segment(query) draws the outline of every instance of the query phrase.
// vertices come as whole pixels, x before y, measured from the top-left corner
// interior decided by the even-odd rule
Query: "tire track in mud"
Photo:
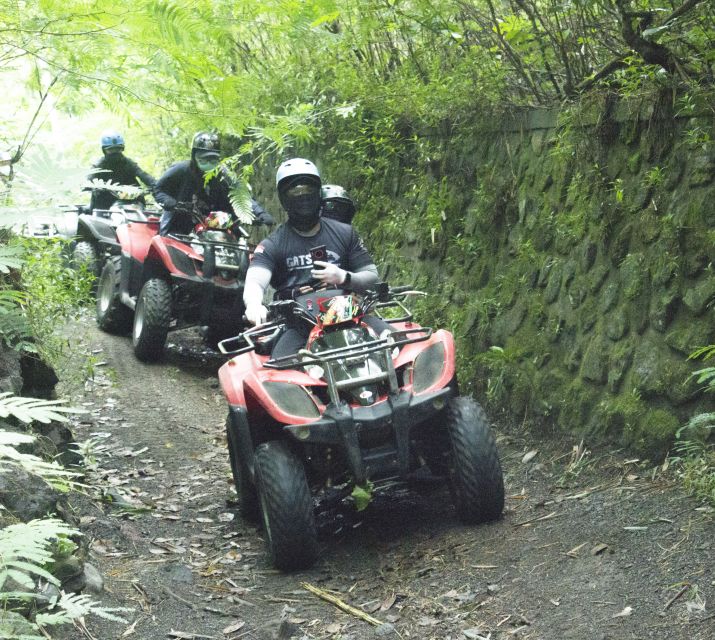
[[[715,638],[715,621],[709,617],[714,591],[712,516],[686,500],[656,473],[653,478],[614,456],[569,474],[569,453],[562,443],[525,442],[523,434],[499,437],[507,488],[507,512],[500,522],[469,528],[458,523],[446,489],[440,486],[421,492],[396,491],[377,498],[360,519],[344,514],[328,523],[321,538],[321,558],[311,571],[282,575],[268,565],[259,531],[241,521],[234,504],[224,433],[226,407],[214,375],[222,360],[202,356],[197,340],[186,332],[170,335],[170,347],[163,362],[147,366],[133,358],[130,339],[101,333],[87,319],[74,332],[87,350],[106,362],[94,382],[74,391],[91,411],[75,428],[78,440],[94,437],[97,464],[88,481],[103,490],[106,501],[83,499],[77,504],[92,560],[105,577],[104,606],[131,606],[127,625],[88,618],[87,629],[95,639],[190,637],[270,639],[283,624],[283,637],[355,640],[372,637],[530,639]],[[301,586],[303,580],[328,590],[390,625],[377,630],[309,594]],[[664,610],[674,584],[686,581],[697,587]],[[524,452],[537,445],[540,454],[528,463],[521,463]],[[67,638],[91,637],[74,631]]]

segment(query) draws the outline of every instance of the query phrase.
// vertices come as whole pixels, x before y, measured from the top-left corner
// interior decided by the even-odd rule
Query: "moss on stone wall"
[[[381,274],[392,281],[413,283],[434,294],[416,309],[421,321],[453,330],[457,339],[460,384],[500,414],[547,420],[578,437],[604,438],[656,456],[665,453],[679,423],[708,402],[688,377],[696,367],[685,355],[715,338],[715,233],[715,145],[692,146],[688,120],[621,121],[618,136],[599,136],[598,128],[580,127],[577,112],[558,118],[566,125],[556,129],[485,131],[465,127],[449,132],[429,132],[400,141],[400,157],[376,154],[369,170],[355,161],[349,147],[336,145],[315,152],[328,179],[350,188],[360,207],[355,222],[380,265]],[[715,140],[711,120],[697,123]]]

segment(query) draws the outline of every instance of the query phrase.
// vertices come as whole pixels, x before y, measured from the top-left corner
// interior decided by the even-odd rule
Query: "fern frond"
[[[17,451],[14,447],[24,444],[32,443],[35,439],[33,435],[0,430],[0,473],[20,468],[29,473],[39,476],[55,489],[65,492],[72,488],[77,488],[82,486],[74,480],[80,473],[66,469],[54,461],[46,462],[37,456]]]
[[[88,173],[93,173],[85,168],[70,165],[67,159],[60,154],[51,155],[47,147],[43,146],[33,147],[33,153],[23,157],[13,181],[13,197],[18,205],[29,206],[36,204],[41,204],[45,205],[49,202],[61,202],[76,195],[83,187]]]
[[[20,246],[0,246],[0,273],[9,273],[10,269],[20,269],[24,262],[22,258],[25,250]]]
[[[20,523],[9,526],[0,531],[0,591],[7,578],[13,578],[23,586],[30,588],[35,585],[31,577],[35,575],[43,577],[53,584],[59,584],[59,580],[46,571],[43,566],[51,562],[53,558],[51,548],[53,540],[65,536],[79,535],[79,532],[60,520],[53,518],[34,520],[27,523]]]
[[[36,623],[41,627],[62,624],[87,615],[92,614],[111,621],[122,623],[126,623],[126,620],[115,614],[118,612],[129,612],[134,611],[130,608],[121,607],[115,608],[107,608],[99,606],[98,602],[92,600],[88,594],[69,594],[62,592],[61,596],[55,607],[61,611],[53,613],[41,613],[36,616]]]
[[[0,419],[11,415],[25,423],[37,422],[48,423],[52,421],[66,422],[67,418],[61,414],[72,413],[86,413],[86,410],[70,407],[60,406],[65,400],[48,400],[15,396],[11,392],[0,393]]]
[[[0,290],[0,314],[6,314],[12,312],[26,300],[26,295],[24,292],[12,289],[7,289],[5,290]]]
[[[145,191],[145,190],[135,185],[124,185],[116,183],[110,180],[104,180],[100,178],[94,178],[85,182],[85,187],[92,189],[101,189],[111,191],[117,196],[123,199],[128,200],[134,199],[140,197]]]

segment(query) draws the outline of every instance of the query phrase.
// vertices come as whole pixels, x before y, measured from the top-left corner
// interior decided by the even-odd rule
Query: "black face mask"
[[[102,163],[105,167],[114,168],[118,166],[122,163],[123,159],[122,153],[115,153],[113,154],[106,154]]]
[[[321,200],[320,187],[318,183],[301,181],[291,185],[279,194],[281,203],[287,212],[290,224],[299,231],[308,231],[317,224],[320,218],[320,212]]]

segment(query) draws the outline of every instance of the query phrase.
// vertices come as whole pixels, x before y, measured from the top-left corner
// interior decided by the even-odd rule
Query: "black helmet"
[[[316,225],[320,218],[321,198],[321,181],[319,172],[315,164],[308,160],[300,158],[293,158],[282,163],[277,171],[276,182],[280,203],[286,211],[291,225],[299,231],[307,231]]]
[[[345,189],[341,186],[328,184],[323,186],[321,190],[322,202],[322,215],[327,218],[331,218],[346,224],[351,224],[356,211],[355,205]]]
[[[192,157],[199,169],[203,172],[209,171],[213,169],[218,165],[220,158],[220,144],[219,135],[207,132],[199,132],[194,137],[192,143]]]
[[[192,143],[192,152],[200,151],[212,151],[218,154],[220,151],[220,144],[219,135],[207,132],[200,132],[194,135]]]

